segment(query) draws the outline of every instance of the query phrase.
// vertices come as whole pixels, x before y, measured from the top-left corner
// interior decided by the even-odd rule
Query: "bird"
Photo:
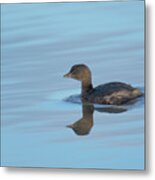
[[[116,105],[120,105],[125,104],[132,100],[137,98],[143,95],[143,94],[140,90],[140,89],[133,87],[130,85],[126,83],[120,82],[111,82],[103,84],[100,85],[94,88],[92,82],[92,76],[90,68],[85,64],[76,64],[74,65],[73,65],[68,73],[64,75],[64,77],[69,78],[71,78],[77,80],[81,82],[81,98],[82,102],[87,102],[95,104],[103,104]]]

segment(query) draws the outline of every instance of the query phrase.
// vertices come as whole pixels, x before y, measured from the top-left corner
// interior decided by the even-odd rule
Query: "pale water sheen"
[[[128,110],[121,113],[113,113],[94,111],[93,118],[93,122],[89,134],[80,136],[66,126],[75,122],[82,117],[82,105],[79,103],[73,103],[65,101],[67,97],[80,93],[80,87],[79,82],[62,77],[69,70],[72,65],[79,63],[85,63],[91,68],[93,76],[94,85],[112,81],[124,81],[144,90],[144,10],[143,8],[144,2],[140,1],[129,2],[57,3],[29,4],[6,4],[2,5],[1,40],[2,45],[1,50],[1,87],[2,91],[1,98],[2,105],[1,120],[1,124],[2,166],[18,166],[68,168],[95,168],[118,169],[144,169],[144,103],[143,98],[139,99],[135,104],[124,106]]]

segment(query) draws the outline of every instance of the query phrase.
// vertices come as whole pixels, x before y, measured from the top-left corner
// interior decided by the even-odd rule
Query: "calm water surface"
[[[2,92],[1,97],[2,110],[1,114],[2,136],[1,140],[2,148],[2,166],[9,166],[51,167],[82,168],[131,169],[144,169],[144,101],[142,97],[134,104],[120,107],[128,110],[117,113],[109,113],[107,106],[95,106],[94,112],[92,106],[84,106],[80,103],[72,103],[64,100],[68,97],[80,93],[80,84],[76,81],[63,78],[63,75],[69,70],[72,65],[79,63],[86,63],[92,70],[94,86],[111,81],[121,81],[129,83],[144,90],[144,42],[143,33],[144,29],[143,6],[143,1],[132,2],[127,2],[80,3],[57,3],[35,4],[8,4],[2,5],[2,29],[1,65],[2,75],[1,88]],[[74,129],[65,127],[74,123]]]

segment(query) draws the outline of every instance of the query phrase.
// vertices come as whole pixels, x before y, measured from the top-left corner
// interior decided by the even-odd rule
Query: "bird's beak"
[[[65,77],[70,78],[71,77],[71,73],[70,72],[66,74],[62,77]]]
[[[65,127],[69,128],[73,128],[73,127],[72,123],[71,125],[68,125]]]

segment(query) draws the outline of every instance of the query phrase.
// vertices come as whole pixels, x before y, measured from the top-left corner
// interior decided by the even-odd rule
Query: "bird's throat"
[[[88,95],[89,95],[93,88],[93,86],[91,82],[87,83],[82,83],[82,91],[81,95],[82,93],[82,98],[87,99]]]

